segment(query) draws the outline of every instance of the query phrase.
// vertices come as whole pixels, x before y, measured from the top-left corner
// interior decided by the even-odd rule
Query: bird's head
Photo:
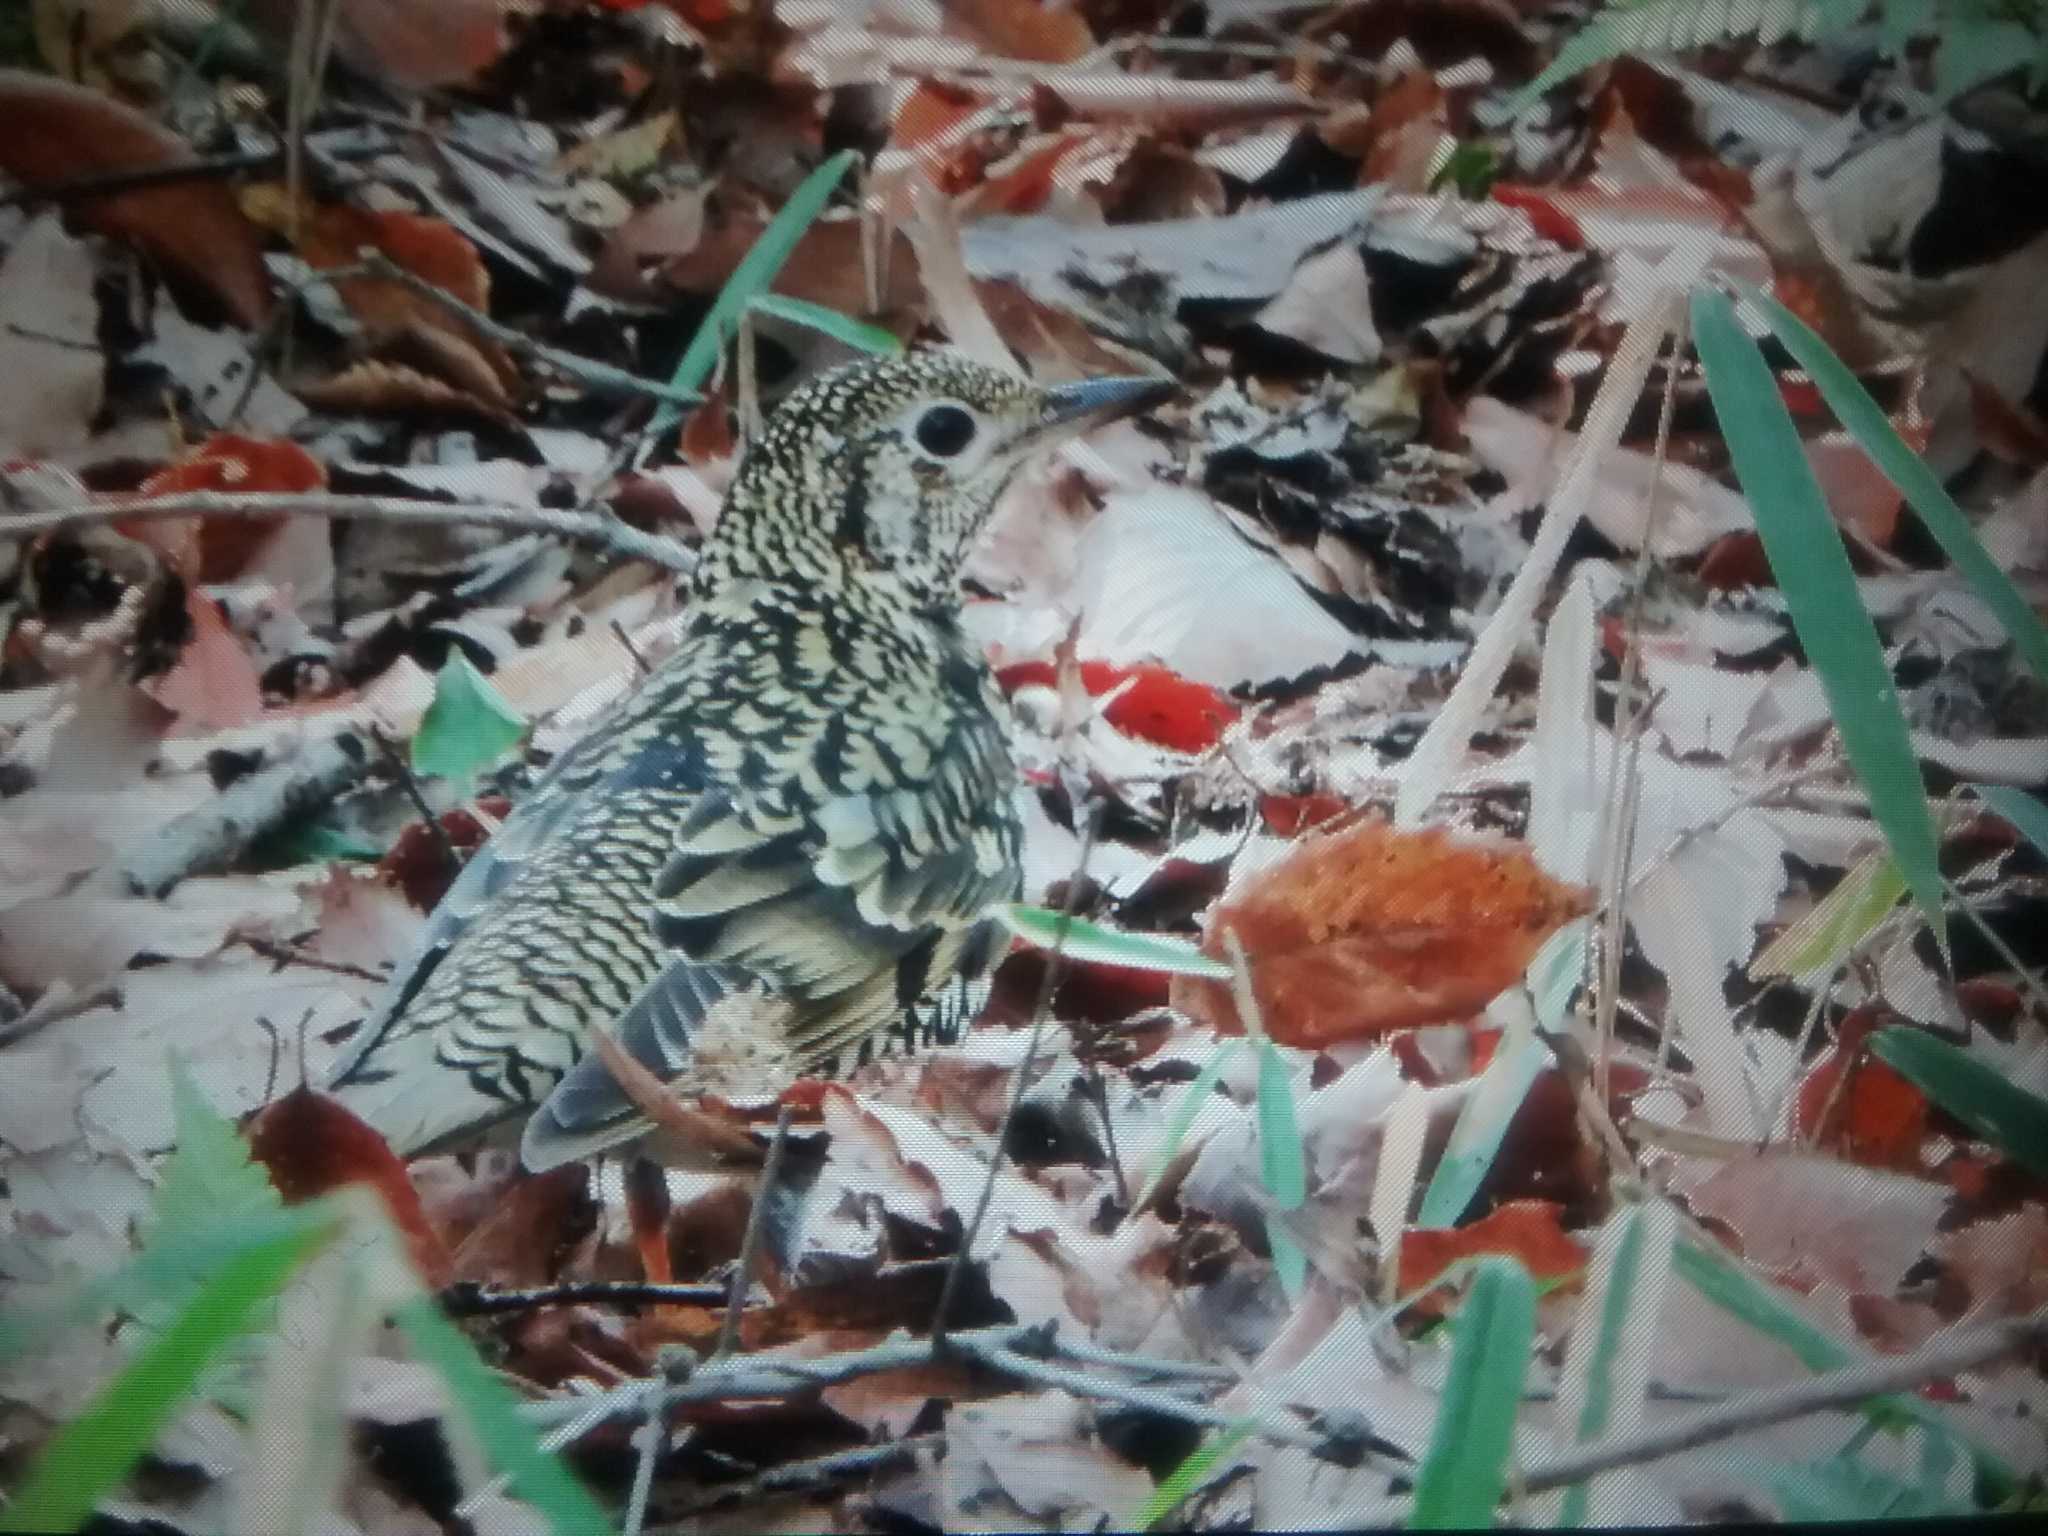
[[[1033,454],[1060,439],[1159,402],[1175,391],[1171,380],[1123,376],[1043,386],[946,352],[920,352],[838,368],[806,383],[783,400],[741,462],[700,577],[711,585],[733,576],[827,581],[844,577],[898,586],[918,605],[951,603],[962,558],[1007,486]]]

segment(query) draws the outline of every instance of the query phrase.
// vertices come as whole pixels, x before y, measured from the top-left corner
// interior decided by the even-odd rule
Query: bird
[[[534,1174],[635,1141],[650,1125],[586,1036],[600,1028],[674,1092],[774,1091],[801,1078],[832,1078],[881,1051],[952,1039],[984,1002],[1004,931],[989,910],[1021,894],[1020,827],[1004,700],[962,621],[961,564],[1001,495],[1033,455],[1066,437],[1160,403],[1176,390],[1171,379],[1123,375],[1044,385],[938,348],[842,365],[791,390],[744,452],[717,521],[690,575],[679,646],[589,733],[562,752],[461,871],[323,1084],[405,1158],[458,1149],[524,1116],[519,1162]]]

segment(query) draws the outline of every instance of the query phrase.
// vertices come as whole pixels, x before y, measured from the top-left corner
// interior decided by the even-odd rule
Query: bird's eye
[[[974,437],[976,430],[976,419],[966,410],[954,404],[939,404],[923,412],[917,419],[914,430],[917,442],[925,451],[942,458],[950,458],[964,450]]]

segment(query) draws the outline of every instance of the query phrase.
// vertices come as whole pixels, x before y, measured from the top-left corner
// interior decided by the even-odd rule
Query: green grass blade
[[[1816,905],[1787,927],[1753,961],[1748,972],[1753,981],[1773,976],[1802,977],[1835,967],[1885,919],[1907,887],[1895,861],[1885,849],[1875,849],[1856,864]]]
[[[1939,942],[1946,948],[1947,927],[1938,862],[1938,844],[1920,770],[1874,626],[1863,608],[1846,552],[1770,371],[1755,343],[1742,331],[1728,297],[1715,290],[1701,290],[1692,299],[1693,332],[1712,400],[1772,568],[1789,608],[1795,630],[1823,685],[1837,729],[1904,878]]]
[[[1505,1487],[1514,1443],[1517,1416],[1535,1329],[1536,1289],[1527,1272],[1514,1260],[1489,1255],[1477,1265],[1474,1281],[1456,1315],[1450,1371],[1428,1449],[1417,1475],[1415,1501],[1409,1524],[1414,1530],[1489,1527]]]
[[[1991,810],[2009,823],[2029,841],[2039,853],[2048,857],[2048,806],[2038,799],[2009,786],[1970,784],[1969,789]]]
[[[1881,407],[1821,337],[1783,304],[1743,281],[1731,278],[1731,285],[1762,313],[1779,339],[1807,373],[1844,427],[1917,513],[1930,534],[1994,615],[2037,675],[2048,681],[2048,632],[2030,605],[1979,541],[1972,526],[1930,466],[1901,439]]]
[[[752,312],[801,326],[830,337],[855,350],[878,355],[888,355],[903,352],[903,344],[893,333],[884,328],[847,315],[823,305],[772,293],[754,295],[747,305]]]
[[[1257,1419],[1246,1418],[1213,1433],[1164,1479],[1132,1520],[1133,1529],[1148,1531],[1160,1524],[1216,1473],[1223,1462],[1259,1428]]]
[[[809,174],[765,228],[726,281],[684,353],[670,382],[672,390],[687,393],[700,392],[712,373],[721,350],[750,302],[770,288],[810,225],[818,217],[849,170],[859,161],[859,152],[849,149],[834,155]],[[649,441],[669,432],[681,419],[680,407],[664,401],[647,429]]]
[[[1517,1113],[1551,1053],[1538,1034],[1524,1023],[1511,1026],[1465,1101],[1424,1194],[1415,1225],[1436,1230],[1455,1226],[1480,1188]],[[1534,1003],[1536,1021],[1554,1034],[1563,1028],[1563,1018],[1583,965],[1588,925],[1581,919],[1550,937],[1524,972]]]
[[[1621,1207],[1606,1223],[1597,1246],[1583,1308],[1568,1349],[1560,1415],[1581,1445],[1598,1441],[1642,1409],[1648,1386],[1648,1362],[1654,1355],[1662,1301],[1676,1235],[1676,1213],[1661,1203]],[[1591,1509],[1591,1481],[1574,1485],[1565,1494],[1559,1523],[1570,1528],[1585,1524]]]
[[[1302,1143],[1286,1065],[1272,1041],[1262,1038],[1258,1042],[1259,1058],[1257,1101],[1262,1183],[1284,1210],[1299,1208],[1306,1196],[1306,1173]]]
[[[422,1362],[434,1369],[494,1465],[511,1477],[511,1493],[537,1509],[555,1536],[599,1536],[610,1531],[612,1525],[599,1505],[558,1459],[545,1452],[517,1410],[515,1398],[483,1364],[464,1335],[443,1317],[433,1299],[422,1295],[397,1308],[393,1318]]]
[[[1871,1051],[1921,1090],[1927,1097],[2018,1163],[2040,1176],[2048,1176],[2048,1100],[2021,1088],[1959,1048],[1921,1029],[1893,1025],[1870,1037]]]
[[[0,1514],[0,1532],[70,1532],[88,1520],[99,1500],[119,1485],[152,1445],[206,1370],[281,1290],[301,1264],[339,1229],[331,1220],[250,1244],[225,1260],[183,1308],[93,1400],[77,1418],[60,1428],[46,1445],[16,1496]]]
[[[1018,903],[1006,903],[992,910],[1013,934],[1040,948],[1057,949],[1071,960],[1115,965],[1146,971],[1228,980],[1232,974],[1230,965],[1203,954],[1196,944],[1171,937],[1124,932],[1077,919],[1066,919],[1062,937],[1062,914],[1047,908]]]

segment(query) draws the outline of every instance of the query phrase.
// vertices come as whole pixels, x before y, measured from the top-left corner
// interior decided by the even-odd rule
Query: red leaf
[[[1929,1103],[1917,1087],[1883,1062],[1867,1054],[1867,1036],[1895,1017],[1873,1004],[1853,1010],[1841,1023],[1836,1045],[1810,1068],[1798,1089],[1796,1109],[1798,1131],[1858,1164],[1907,1172],[1920,1170],[1920,1149],[1927,1132]]]
[[[1453,1263],[1482,1254],[1509,1255],[1519,1260],[1538,1281],[1569,1278],[1584,1270],[1587,1252],[1559,1224],[1560,1205],[1547,1200],[1518,1200],[1504,1204],[1469,1226],[1453,1229],[1407,1229],[1399,1246],[1397,1290],[1405,1296],[1438,1277]],[[1417,1304],[1421,1311],[1440,1315],[1450,1304],[1441,1293],[1434,1293]]]
[[[431,1287],[446,1285],[452,1272],[448,1252],[427,1218],[411,1180],[383,1137],[335,1100],[302,1086],[265,1107],[248,1130],[254,1159],[266,1167],[287,1204],[302,1203],[349,1184],[368,1184],[379,1193],[403,1237],[415,1267]]]

